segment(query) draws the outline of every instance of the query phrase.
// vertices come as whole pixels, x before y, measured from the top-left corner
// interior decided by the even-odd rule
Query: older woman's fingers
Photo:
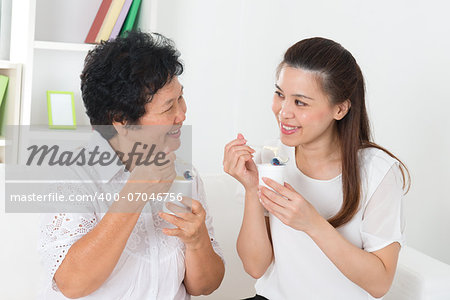
[[[182,229],[185,227],[185,220],[177,216],[171,214],[160,212],[159,214],[161,218],[170,223]]]
[[[180,198],[182,199],[181,200],[180,202],[182,203],[192,211],[192,202],[194,199],[184,196]]]
[[[199,201],[192,199],[192,213],[196,215],[204,217],[206,214],[206,213],[202,205]]]
[[[173,213],[186,220],[187,219],[180,214],[184,213],[191,213],[191,209],[190,208],[182,207],[172,202],[168,202],[166,203],[165,204],[166,208]]]
[[[178,228],[172,229],[167,228],[163,228],[162,232],[166,235],[170,236],[174,236],[181,237],[183,235],[183,231],[182,230]]]

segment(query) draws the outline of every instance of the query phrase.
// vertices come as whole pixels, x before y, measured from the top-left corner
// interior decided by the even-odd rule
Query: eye
[[[164,113],[168,112],[173,108],[173,104],[172,106],[169,107],[171,108],[169,108],[162,113]]]
[[[299,106],[306,106],[307,104],[301,101],[296,99],[295,102],[296,105]]]
[[[275,91],[275,93],[278,97],[283,98],[284,98],[284,96],[281,92],[277,91]]]

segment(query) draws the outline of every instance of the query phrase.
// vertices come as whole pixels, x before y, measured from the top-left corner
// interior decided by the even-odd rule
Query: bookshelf
[[[95,45],[83,43],[101,4],[103,0],[19,0],[12,3],[11,32],[11,60],[23,63],[22,92],[22,104],[19,112],[21,125],[30,125],[37,128],[36,131],[41,135],[58,138],[63,138],[68,135],[74,139],[84,140],[89,136],[85,128],[90,124],[85,112],[81,97],[79,76],[82,70],[85,56]],[[70,91],[74,92],[77,130],[60,130],[48,129],[47,101],[46,90]],[[148,31],[156,31],[157,0],[142,0],[138,18],[138,27]],[[20,150],[27,146],[20,141]]]
[[[8,61],[0,60],[0,74],[3,75],[8,76],[9,78],[8,86],[3,105],[6,105],[4,113],[5,123],[7,125],[20,125],[21,92],[21,88],[22,66],[21,64]],[[7,143],[4,136],[0,136],[0,163],[4,163],[5,147]]]
[[[63,51],[87,52],[95,47],[95,45],[89,44],[74,43],[58,42],[39,41],[35,41],[34,44],[34,49],[48,50]]]

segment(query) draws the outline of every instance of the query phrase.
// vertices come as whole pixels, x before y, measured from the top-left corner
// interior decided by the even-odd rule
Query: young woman
[[[239,181],[245,189],[245,208],[243,221],[237,244],[237,249],[245,269],[252,277],[257,278],[255,299],[370,299],[382,297],[389,289],[394,276],[399,252],[404,240],[404,222],[402,210],[402,197],[408,186],[409,179],[407,169],[395,156],[372,141],[365,104],[365,89],[363,76],[359,67],[352,55],[338,43],[324,38],[312,38],[298,42],[289,48],[278,68],[272,108],[280,130],[280,139],[274,144],[287,159],[284,185],[267,178],[262,179],[271,189],[258,185],[258,174],[256,163],[268,163],[271,157],[261,152],[257,153],[247,145],[242,134],[225,146],[224,170]]]

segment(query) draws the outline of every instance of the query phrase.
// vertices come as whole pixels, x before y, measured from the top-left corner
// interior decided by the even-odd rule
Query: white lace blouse
[[[135,299],[139,300],[150,299],[190,299],[183,283],[185,272],[185,246],[179,238],[166,236],[161,229],[171,226],[157,214],[165,203],[158,201],[149,201],[141,214],[128,240],[125,248],[114,270],[100,288],[89,295],[80,299],[112,300],[117,299]],[[93,211],[82,213],[46,213],[41,215],[41,232],[39,248],[41,255],[45,273],[44,284],[38,299],[68,299],[58,289],[53,279],[55,273],[71,246],[84,235],[94,228],[103,217],[107,210],[102,203],[93,203]],[[129,174],[124,167],[114,164],[101,169],[101,174],[96,166],[90,167],[83,176],[88,176],[94,181],[101,179],[104,183],[98,186],[97,191],[92,191],[92,185],[84,187],[79,184],[75,185],[70,183],[58,184],[55,190],[60,194],[69,195],[107,192],[112,193],[119,192],[128,178]],[[202,181],[194,169],[193,198],[201,202],[207,213],[206,224],[214,251],[223,259],[223,254],[214,236],[211,217],[206,204],[206,197]],[[100,145],[100,151],[114,152],[108,142],[95,131],[93,139],[86,149],[95,145]]]

